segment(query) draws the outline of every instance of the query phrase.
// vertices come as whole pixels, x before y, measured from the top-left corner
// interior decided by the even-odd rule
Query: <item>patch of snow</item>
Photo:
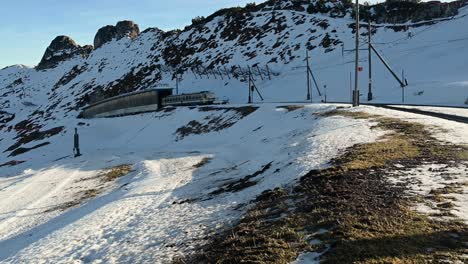
[[[193,120],[203,121],[224,109],[205,112],[187,108],[179,108],[168,114],[162,112],[119,118],[87,120],[88,126],[80,127],[80,131],[83,156],[77,159],[67,158],[55,161],[71,152],[72,128],[64,134],[50,139],[53,143],[42,148],[39,156],[33,152],[23,154],[21,158],[28,160],[28,164],[22,164],[3,170],[8,177],[0,178],[0,197],[13,197],[6,203],[0,203],[0,260],[6,263],[29,262],[52,262],[56,263],[83,262],[151,262],[166,263],[177,257],[189,254],[195,247],[204,243],[203,237],[223,230],[236,222],[246,209],[246,205],[265,190],[292,184],[310,170],[326,167],[329,161],[347,148],[357,143],[373,142],[385,132],[371,129],[372,124],[364,120],[356,120],[342,117],[318,118],[313,114],[335,108],[327,105],[306,105],[301,109],[289,111],[278,109],[276,105],[262,105],[253,113],[238,121],[232,127],[216,132],[189,136],[177,141],[176,130]],[[112,189],[92,200],[67,210],[44,214],[43,211],[51,206],[68,201],[82,185],[77,179],[96,176],[100,170],[120,164],[133,164],[134,172],[118,181]],[[254,173],[271,162],[271,169],[253,179],[255,185],[242,190],[213,194],[220,188]],[[201,168],[194,166],[206,158],[211,160]],[[92,187],[93,181],[88,181],[86,188]]]

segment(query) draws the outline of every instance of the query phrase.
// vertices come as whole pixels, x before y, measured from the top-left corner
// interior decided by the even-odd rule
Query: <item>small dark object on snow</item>
[[[74,146],[73,150],[74,154],[74,157],[78,157],[81,156],[79,145],[79,136],[77,130],[77,128],[75,128],[74,141]]]

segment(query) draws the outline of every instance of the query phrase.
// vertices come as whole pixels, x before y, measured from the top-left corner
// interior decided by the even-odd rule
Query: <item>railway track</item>
[[[362,104],[365,105],[371,105],[377,107],[393,110],[406,112],[424,115],[444,119],[461,123],[468,124],[468,117],[456,115],[442,113],[424,110],[412,108],[405,108],[397,107],[392,105],[388,105],[366,104]]]
[[[424,115],[457,122],[461,123],[468,124],[468,117],[464,116],[443,113],[425,110],[414,108],[403,108],[403,106],[424,107],[445,108],[449,108],[468,109],[468,108],[464,107],[456,106],[439,106],[429,105],[407,104],[402,105],[400,104],[394,104],[372,103],[361,103],[361,105],[364,105],[378,107],[393,110]],[[333,101],[335,102],[328,102],[325,104],[351,104],[348,102],[339,102]],[[276,103],[311,103],[304,101],[298,101],[296,102],[273,102]]]

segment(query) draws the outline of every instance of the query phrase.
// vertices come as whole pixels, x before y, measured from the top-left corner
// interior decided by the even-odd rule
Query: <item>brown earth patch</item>
[[[257,184],[257,181],[253,180],[256,177],[264,173],[269,169],[270,169],[273,162],[271,162],[261,167],[262,168],[252,174],[246,176],[236,181],[228,183],[219,188],[211,193],[209,194],[212,195],[218,195],[222,193],[231,192],[238,192],[255,185]]]
[[[12,160],[1,164],[0,163],[0,167],[10,166],[10,167],[18,165],[27,161],[22,160]]]
[[[283,106],[279,106],[276,108],[280,109],[284,109],[288,111],[286,112],[290,112],[295,111],[301,109],[305,108],[304,107],[303,105],[285,105]]]
[[[197,135],[220,131],[231,127],[235,124],[240,120],[249,115],[258,109],[257,107],[245,106],[247,107],[198,107],[199,111],[204,112],[214,111],[217,112],[222,111],[223,113],[218,114],[213,114],[207,117],[201,122],[194,120],[191,121],[186,125],[177,129],[175,133],[177,136],[177,140],[181,140],[186,137],[192,135]],[[229,112],[235,112],[230,116],[225,114]]]
[[[194,165],[193,164],[193,168],[200,168],[204,166],[209,163],[212,159],[213,158],[204,157],[201,161]]]
[[[407,169],[415,168],[426,163],[446,164],[453,167],[464,159],[458,154],[467,147],[446,144],[435,139],[428,128],[420,124],[358,112],[335,111],[320,113],[320,117],[344,116],[359,119],[366,119],[376,122],[376,128],[392,131],[377,142],[350,147],[342,156],[332,160],[330,168],[311,171],[302,177],[297,185],[291,190],[277,189],[265,192],[254,201],[253,205],[233,228],[228,228],[211,239],[208,245],[198,249],[196,253],[183,259],[174,260],[178,263],[291,263],[303,251],[314,251],[322,254],[321,261],[325,263],[419,263],[453,261],[466,262],[468,234],[468,226],[461,221],[457,220],[446,221],[415,212],[411,209],[423,198],[406,195],[407,184],[392,184],[389,180],[389,175],[396,175],[401,172],[402,165]],[[451,207],[449,203],[443,202],[440,207]]]

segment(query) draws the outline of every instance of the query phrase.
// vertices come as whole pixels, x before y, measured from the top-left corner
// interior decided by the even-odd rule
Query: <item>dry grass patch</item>
[[[410,169],[429,163],[454,165],[460,162],[460,150],[467,151],[464,147],[446,144],[435,139],[428,128],[420,124],[358,112],[349,112],[340,110],[316,114],[324,118],[338,115],[358,119],[366,119],[376,123],[375,128],[390,131],[380,141],[351,147],[341,156],[333,160],[329,169],[311,171],[301,178],[298,184],[290,191],[279,189],[265,192],[254,201],[253,205],[235,227],[228,229],[214,238],[207,246],[202,248],[194,255],[179,261],[185,263],[291,263],[301,252],[312,251],[323,253],[321,260],[325,263],[419,263],[451,261],[466,261],[468,234],[468,226],[457,220],[446,221],[434,219],[412,210],[415,204],[421,201],[424,197],[409,197],[404,192],[409,188],[404,184],[394,185],[388,180],[389,173],[396,174],[401,173],[401,166]],[[448,210],[452,205],[437,191],[440,198],[440,207]],[[308,243],[312,240],[319,243]]]
[[[103,173],[99,176],[106,182],[109,182],[114,181],[117,179],[126,175],[132,171],[132,165],[128,164],[123,164],[125,165],[119,165],[108,169]]]
[[[106,190],[105,184],[112,182],[128,174],[132,171],[132,165],[126,164],[109,168],[105,170],[101,173],[94,177],[79,180],[77,183],[87,181],[93,180],[97,180],[95,186],[86,186],[87,189],[77,192],[73,200],[58,205],[50,208],[45,211],[45,213],[59,210],[60,211],[64,211],[82,204],[96,197],[102,193]]]
[[[193,168],[200,168],[204,166],[209,163],[212,159],[213,158],[205,157],[201,160],[201,161],[194,165],[193,164]]]
[[[197,135],[204,134],[212,132],[217,132],[231,127],[237,123],[237,122],[256,111],[258,107],[249,106],[239,107],[200,107],[197,109],[201,112],[215,112],[208,116],[202,121],[193,120],[181,127],[177,129],[175,133],[174,133],[177,137],[177,141],[183,139],[188,136],[193,135]],[[229,112],[232,112],[232,115],[228,115]]]
[[[462,149],[458,154],[458,158],[465,161],[468,161],[468,150],[466,149]]]
[[[297,110],[302,109],[305,107],[302,105],[285,105],[283,106],[279,106],[276,108],[280,109],[284,109],[288,112],[296,111]]]
[[[410,159],[419,156],[419,149],[404,137],[400,135],[391,134],[384,137],[382,141],[368,144],[362,144],[355,146],[355,150],[349,153],[347,156],[343,157],[343,164],[342,166],[350,170],[365,169],[384,166],[387,162],[399,159]]]

